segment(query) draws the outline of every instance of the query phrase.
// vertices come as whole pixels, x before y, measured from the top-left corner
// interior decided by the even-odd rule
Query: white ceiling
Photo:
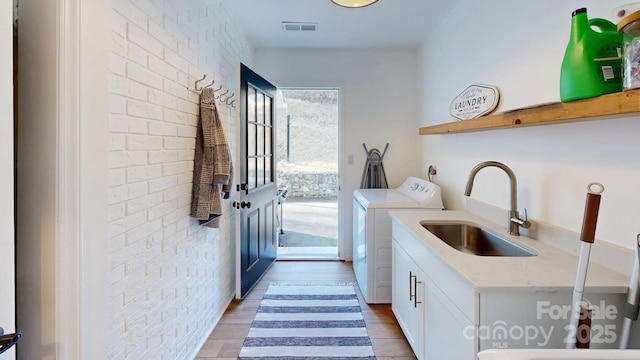
[[[417,48],[425,40],[426,36],[445,16],[459,0],[381,0],[367,7],[355,9],[341,7],[328,0],[230,0],[230,9],[246,33],[254,48]],[[280,24],[284,21],[318,23],[316,32],[285,32]]]

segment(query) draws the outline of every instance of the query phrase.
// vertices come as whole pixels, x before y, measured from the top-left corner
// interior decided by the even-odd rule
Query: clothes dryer
[[[409,176],[400,187],[393,189],[358,189],[354,191],[353,210],[353,266],[356,278],[365,301],[371,304],[378,304],[391,303],[392,289],[391,219],[388,210],[426,209],[443,210],[443,204],[440,186],[423,179]]]

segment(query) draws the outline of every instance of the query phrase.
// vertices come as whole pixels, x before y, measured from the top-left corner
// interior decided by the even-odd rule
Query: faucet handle
[[[524,208],[524,218],[521,223],[519,223],[520,226],[527,229],[531,227],[531,223],[528,220],[527,210],[528,209]]]
[[[510,220],[511,223],[514,223],[521,227],[526,228],[528,228],[527,229],[531,227],[531,223],[527,220],[528,217],[526,208],[524,208],[524,219],[520,218],[517,212],[513,212],[512,214],[512,218]]]

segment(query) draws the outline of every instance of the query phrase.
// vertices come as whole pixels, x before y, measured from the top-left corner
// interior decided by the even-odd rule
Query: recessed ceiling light
[[[336,4],[344,7],[355,8],[364,7],[372,4],[378,1],[379,0],[331,0],[332,2]]]

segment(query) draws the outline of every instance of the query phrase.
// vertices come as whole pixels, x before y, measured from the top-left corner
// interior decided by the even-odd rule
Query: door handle
[[[241,201],[243,202],[238,203],[234,201],[231,206],[237,209],[244,208],[249,208],[251,207],[251,203],[249,202]]]

